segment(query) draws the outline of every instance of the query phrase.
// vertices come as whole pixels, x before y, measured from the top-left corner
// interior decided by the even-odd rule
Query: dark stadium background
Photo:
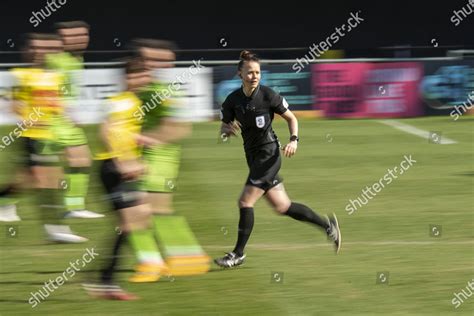
[[[338,42],[336,48],[346,49],[346,57],[389,57],[398,54],[409,54],[413,57],[422,56],[443,56],[448,48],[472,48],[474,44],[472,33],[474,18],[468,17],[457,28],[450,20],[454,10],[459,10],[467,4],[467,0],[443,1],[271,1],[264,2],[258,1],[155,1],[87,1],[69,0],[35,29],[29,21],[33,11],[38,12],[46,5],[46,0],[32,1],[7,0],[0,3],[2,15],[0,22],[0,51],[13,51],[19,47],[21,34],[34,31],[44,32],[51,31],[54,22],[77,19],[86,20],[91,26],[91,50],[124,50],[129,39],[137,36],[173,39],[184,49],[206,49],[271,48],[299,47],[303,50],[287,52],[265,51],[263,58],[293,58],[301,56],[312,43],[322,41],[333,32],[335,27],[345,23],[351,12],[361,11],[360,16],[366,20]],[[234,59],[238,54],[233,51],[223,52],[195,52],[182,58],[203,56],[210,59]],[[89,60],[111,58],[118,55],[113,54],[89,55]],[[388,47],[411,45],[411,51],[404,48],[393,49]],[[11,38],[17,45],[13,47],[6,42]],[[439,46],[434,47],[434,38]]]

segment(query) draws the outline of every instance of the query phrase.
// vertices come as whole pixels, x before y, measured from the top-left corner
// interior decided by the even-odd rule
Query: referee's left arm
[[[289,110],[287,110],[280,116],[282,117],[287,121],[289,129],[290,135],[290,137],[294,135],[297,136],[298,136],[298,121],[295,115]]]
[[[290,133],[290,142],[282,148],[285,157],[291,157],[296,153],[298,137],[298,121],[294,114],[289,110],[289,106],[287,101],[282,96],[277,93],[273,92],[273,95],[271,99],[271,107],[274,112],[278,114],[287,121]]]

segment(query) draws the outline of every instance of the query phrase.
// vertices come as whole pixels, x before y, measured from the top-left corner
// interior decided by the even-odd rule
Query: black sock
[[[233,252],[242,257],[244,249],[253,229],[254,221],[254,211],[252,207],[248,208],[240,208],[240,217],[238,227],[238,239],[235,247]]]
[[[101,275],[101,279],[102,283],[108,284],[112,284],[113,276],[116,270],[116,267],[118,263],[118,259],[121,246],[122,246],[126,239],[126,234],[127,233],[123,232],[122,233],[118,235],[115,241],[112,254],[110,258],[110,262],[104,270],[103,268]]]
[[[287,211],[285,215],[289,216],[294,219],[301,221],[309,222],[325,229],[326,230],[330,227],[326,219],[322,218],[308,207],[302,204],[296,203],[292,203]]]
[[[11,195],[15,193],[16,193],[17,189],[16,188],[13,184],[11,184],[7,186],[7,187],[0,190],[0,197],[3,197]]]

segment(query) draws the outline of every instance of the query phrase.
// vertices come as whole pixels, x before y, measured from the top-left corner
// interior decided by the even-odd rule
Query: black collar
[[[244,97],[251,99],[252,99],[256,96],[259,91],[260,87],[260,83],[252,93],[250,96],[248,96],[244,93],[243,88],[243,84],[241,87],[241,91]]]

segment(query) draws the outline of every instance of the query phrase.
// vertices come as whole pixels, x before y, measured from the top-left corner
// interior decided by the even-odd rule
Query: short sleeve
[[[280,115],[286,112],[287,111],[289,106],[285,98],[280,95],[276,93],[275,93],[271,99],[271,103],[270,106],[273,111],[274,112]]]
[[[222,103],[220,117],[222,122],[227,123],[227,124],[231,122],[235,119],[235,113],[230,100],[229,101],[229,97],[227,97],[223,104]]]
[[[19,69],[14,69],[10,71],[12,74],[12,80],[11,97],[13,100],[22,101],[27,101],[27,100],[29,96],[29,87],[26,85],[27,81],[27,72],[23,70]]]

